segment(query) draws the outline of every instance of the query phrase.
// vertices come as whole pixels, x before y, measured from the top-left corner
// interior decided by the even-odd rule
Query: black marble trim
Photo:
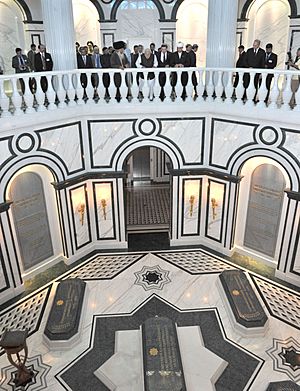
[[[6,213],[9,229],[12,243],[13,247],[14,254],[17,266],[18,273],[21,284],[23,283],[23,281],[20,268],[20,261],[18,257],[16,248],[15,239],[13,235],[12,227],[9,214],[7,210]]]
[[[0,139],[0,142],[8,140],[8,148],[11,154],[7,159],[0,164],[0,169],[2,169],[6,164],[17,156],[15,152],[13,151],[12,146],[12,140],[14,136],[7,136],[9,137],[4,137]]]
[[[15,0],[15,1],[21,10],[21,11],[25,16],[27,20],[26,22],[30,23],[34,23],[30,9],[26,3],[26,1],[24,0]],[[25,21],[24,22],[25,24]]]
[[[231,227],[230,249],[231,250],[234,245],[235,236],[236,228],[236,224],[238,211],[239,205],[239,194],[240,186],[239,184],[235,187],[234,206],[233,215]]]
[[[291,264],[290,268],[290,272],[294,274],[299,276],[300,274],[300,273],[295,271],[294,269],[296,258],[298,248],[300,239],[300,221],[298,221],[298,225],[295,242],[293,251]],[[297,210],[298,206],[298,202],[297,201],[297,206],[295,210]],[[295,216],[294,217],[295,219]],[[295,224],[295,221],[294,222]]]
[[[94,0],[90,0],[95,7],[98,13],[99,18],[99,22],[103,22],[105,19],[105,15],[103,10],[99,2],[100,1]]]
[[[177,21],[177,13],[180,6],[183,2],[185,0],[176,0],[176,1],[172,9],[171,16],[171,20]]]
[[[47,168],[51,173],[56,180],[57,176],[57,175],[53,168],[49,166],[43,162],[35,161],[36,162],[31,162],[20,167],[15,171],[11,174],[7,181],[3,191],[3,198],[6,202],[7,198],[7,188],[9,183],[14,175],[20,170],[25,167],[35,164],[41,165]],[[0,183],[2,182],[4,177],[9,170],[17,163],[22,162],[20,161],[27,160],[33,158],[41,158],[41,156],[37,155],[29,155],[31,156],[26,156],[23,158],[19,160],[11,166],[7,168],[7,169],[3,174],[0,179]],[[59,167],[55,161],[47,156],[46,159],[52,161],[55,165],[60,171],[62,175],[63,179],[64,178],[64,174],[60,167]]]
[[[88,244],[92,242],[91,233],[91,229],[89,211],[89,207],[87,193],[87,186],[88,185],[84,184],[73,188],[69,190],[69,194],[70,202],[72,213],[72,220],[73,228],[75,243],[75,249],[78,250],[82,248]],[[83,188],[84,189],[85,201],[85,209],[84,216],[85,214],[86,223],[88,231],[88,240],[84,243],[80,245],[78,245],[77,234],[75,222],[75,214],[73,202],[72,197],[72,192],[79,188]]]
[[[5,283],[5,287],[4,287],[0,289],[0,293],[4,292],[5,290],[9,289],[10,285],[9,286],[9,281],[5,264],[1,247],[0,245],[0,262],[2,267]]]
[[[285,218],[284,225],[281,242],[278,259],[277,268],[275,269],[279,270],[281,261],[283,246],[285,241],[285,237],[287,225],[287,221],[289,213],[290,207],[290,199],[288,199],[288,201]],[[284,270],[286,271],[287,262],[287,258],[285,258],[284,263]]]
[[[224,246],[226,249],[227,239],[228,230],[229,220],[229,213],[230,209],[231,195],[232,185],[230,182],[228,185],[228,195],[226,211],[226,216],[225,221],[226,221],[225,225],[224,242]],[[234,207],[233,209],[233,217],[234,215]],[[235,204],[236,206],[236,203]]]
[[[292,191],[287,189],[283,191],[287,194],[288,199],[291,200],[300,201],[300,192]]]
[[[123,178],[126,177],[126,173],[122,171],[107,171],[103,172],[90,172],[82,174],[64,181],[58,182],[52,182],[53,187],[57,190],[59,190],[64,189],[82,182],[84,182],[88,180],[99,179]]]
[[[81,171],[85,170],[84,148],[83,143],[82,130],[82,126],[80,121],[76,121],[78,122],[75,122],[59,125],[52,127],[40,130],[35,131],[38,137],[39,141],[39,145],[37,149],[37,151],[44,152],[53,156],[61,162],[65,169],[68,176],[69,175],[74,174]],[[40,133],[48,132],[53,130],[65,128],[72,126],[73,125],[77,125],[78,127],[79,143],[80,147],[81,161],[81,168],[75,170],[69,171],[69,170],[65,161],[58,155],[54,152],[50,150],[46,149],[40,147],[41,143],[41,140]]]
[[[48,286],[44,287],[25,297],[19,302],[18,301],[16,305],[18,306],[45,290],[47,290],[47,293],[43,304],[42,305],[41,313],[40,313],[35,329],[34,329],[29,333],[29,337],[39,330],[44,314],[49,297],[52,287],[53,283],[50,283]],[[10,306],[8,308],[1,312],[0,313],[1,316],[5,314],[11,310]],[[5,353],[4,351],[0,353],[0,356],[4,354]]]
[[[262,277],[260,277],[252,275],[252,273],[248,273],[256,288],[268,311],[270,315],[271,316],[299,330],[300,330],[300,327],[295,325],[295,324],[290,322],[286,320],[286,317],[277,315],[276,314],[269,305],[268,302],[261,291],[259,285],[256,283],[255,278],[258,279],[265,281],[269,283],[270,283],[270,281]],[[280,285],[275,283],[276,282],[271,281],[271,284],[280,288],[288,292],[290,292],[300,298],[300,296],[297,292],[288,290],[286,287]]]
[[[239,183],[242,180],[243,176],[239,176],[221,172],[220,171],[212,170],[208,168],[201,168],[179,169],[171,169],[170,167],[169,171],[171,176],[177,176],[202,175],[209,176],[231,182],[235,183]]]
[[[95,222],[96,226],[97,240],[101,241],[106,240],[116,240],[116,230],[115,211],[115,207],[114,203],[115,199],[114,198],[113,181],[108,181],[104,182],[93,182],[93,190],[94,206],[94,210]],[[99,184],[109,184],[110,186],[110,194],[112,210],[113,233],[113,236],[100,238],[102,237],[100,237],[99,225],[97,209],[98,209],[97,205],[96,192],[96,185]]]
[[[181,213],[181,237],[199,236],[200,232],[200,221],[201,215],[202,195],[202,178],[194,178],[188,179],[186,178],[182,180],[182,192]],[[197,196],[198,200],[198,213],[197,220],[198,218],[197,225],[197,229],[195,233],[191,233],[185,234],[184,231],[184,214],[185,188],[185,182],[188,181],[199,181],[199,187]]]
[[[278,140],[279,139],[279,135],[277,129],[271,126],[265,126],[260,129],[259,134],[258,136],[261,142],[266,145],[271,145],[275,144]],[[270,142],[265,141],[262,137],[263,133],[266,129],[270,129],[273,130],[276,136],[275,135],[275,140]]]
[[[17,148],[19,152],[24,153],[30,153],[28,152],[32,151],[35,146],[35,139],[31,133],[23,133],[19,135],[16,140],[16,148]],[[19,141],[25,136],[26,136],[30,138],[32,142],[30,147],[26,149],[24,149],[19,146]]]
[[[290,45],[289,50],[291,51],[293,45],[294,39],[294,35],[295,33],[299,33],[300,31],[300,30],[294,29],[292,29],[291,32]],[[292,19],[296,18],[295,19],[299,17],[300,19],[300,15],[296,17],[292,17],[294,18]]]
[[[151,1],[155,4],[159,14],[159,21],[163,22],[164,20],[165,22],[165,12],[163,7],[160,1],[158,0],[153,0]],[[117,21],[117,13],[118,9],[121,4],[123,0],[115,0],[115,1],[111,10],[110,17],[111,20],[113,20]]]
[[[214,138],[215,122],[221,122],[233,124],[249,126],[253,126],[253,140],[255,140],[255,134],[256,130],[259,126],[258,124],[243,122],[239,121],[227,120],[219,118],[212,118],[211,121],[210,137],[209,158],[209,164],[211,167],[215,167],[221,169],[225,169],[227,170],[231,161],[236,154],[241,150],[253,145],[256,145],[257,143],[256,141],[248,143],[246,143],[241,146],[233,151],[233,153],[228,157],[225,167],[224,165],[214,164],[213,161],[213,154]]]
[[[119,192],[122,191],[123,193],[123,200],[124,214],[124,218],[125,234],[126,236],[127,226],[125,222],[127,221],[126,210],[126,193],[124,190],[125,187],[124,180],[123,178],[122,186],[122,190],[119,189],[119,182],[117,178],[116,182],[116,186],[117,204],[118,224],[118,228],[119,240],[121,243],[121,224],[120,215]]]
[[[230,362],[217,381],[220,387],[216,386],[216,389],[225,389],[224,383],[232,380],[232,375],[228,376],[228,371],[236,371],[235,366],[239,361],[233,351],[234,347],[258,362],[249,378],[243,381],[249,386],[244,390],[249,390],[259,373],[264,364],[265,360],[256,355],[228,338],[217,307],[205,308],[199,308],[181,309],[175,305],[155,294],[152,294],[141,303],[132,311],[128,313],[120,313],[97,315],[93,315],[92,324],[88,348],[57,373],[54,376],[58,382],[62,385],[65,390],[69,390],[70,385],[63,378],[67,371],[77,364],[77,368],[72,371],[80,369],[78,363],[82,360],[98,346],[97,343],[98,339],[95,334],[98,327],[99,331],[105,327],[98,326],[98,321],[108,319],[108,322],[114,321],[114,329],[122,319],[129,324],[121,326],[124,329],[137,329],[137,324],[143,322],[146,317],[154,316],[157,314],[160,316],[167,316],[175,321],[180,326],[187,326],[193,324],[190,319],[185,321],[186,316],[203,313],[203,316],[213,317],[206,320],[210,323],[213,318],[218,330],[215,330],[219,338],[213,338],[209,336],[212,331],[212,324],[207,328],[202,329],[205,347],[226,361],[229,361],[229,356],[233,359],[235,363]],[[96,383],[91,383],[92,390],[97,389],[98,391],[101,384],[101,390],[107,390],[103,383],[96,379]],[[105,354],[105,359],[109,359],[114,352],[112,347],[110,354]],[[101,359],[101,363],[96,363],[91,370],[93,371],[103,363]],[[87,362],[96,362],[86,357]],[[137,319],[132,318],[135,314]]]
[[[291,250],[291,245],[292,241],[293,233],[296,229],[295,230],[296,225],[296,221],[297,211],[299,205],[298,201],[295,206],[295,208],[293,216],[292,225],[291,234],[289,238],[288,247],[286,255],[286,261],[287,259],[288,261]],[[300,275],[300,273],[297,272],[293,270],[295,261],[295,257],[294,254],[296,254],[297,250],[296,243],[297,245],[297,234],[299,234],[299,228],[300,224],[298,221],[298,227],[295,241],[294,246],[294,251],[292,256],[292,260],[289,271],[292,273],[294,273]],[[286,267],[285,270],[286,272]],[[296,249],[296,253],[295,251]]]
[[[6,211],[10,209],[11,204],[14,202],[10,201],[7,201],[9,202],[0,203],[0,213],[6,212]]]
[[[180,192],[180,182],[178,177],[177,184],[177,223],[176,221],[177,227],[176,233],[177,237],[175,238],[179,239],[179,228],[180,230],[179,223],[179,215],[180,213],[179,208]],[[173,201],[172,204],[173,206]]]
[[[68,222],[69,234],[71,246],[71,252],[73,256],[74,254],[74,250],[73,237],[71,229],[71,222],[69,209],[69,205],[68,201],[67,192],[65,188],[64,191],[64,195],[66,207],[67,217]]]
[[[205,232],[205,237],[206,237],[217,242],[222,243],[223,230],[224,222],[224,217],[225,203],[226,197],[227,187],[225,183],[213,180],[209,178],[208,180],[207,197],[206,211]],[[222,204],[222,214],[221,221],[220,234],[219,238],[211,237],[213,236],[208,235],[208,219],[210,207],[210,185],[211,183],[215,183],[222,184],[224,188]]]
[[[200,161],[198,162],[193,162],[187,163],[185,160],[183,152],[179,148],[178,146],[172,139],[160,134],[156,137],[165,139],[173,145],[179,153],[182,159],[183,164],[186,166],[202,165],[203,163],[204,153],[205,131],[205,122],[206,118],[204,117],[179,117],[167,118],[163,117],[165,118],[157,118],[158,121],[178,121],[176,122],[183,121],[189,121],[193,120],[200,121],[202,122],[201,133],[201,154]]]
[[[8,246],[5,234],[2,219],[0,215],[0,225],[2,233],[3,240],[5,249],[6,255],[8,262],[10,273],[13,285],[13,287],[17,287],[17,286],[14,275],[10,257],[9,254]],[[7,271],[4,263],[3,265],[3,270],[5,274],[6,275],[7,275]],[[3,258],[3,253],[1,252],[1,254]],[[1,247],[0,246],[0,251],[1,251]],[[9,286],[9,283],[8,284]]]
[[[254,0],[246,0],[246,2],[245,2],[241,12],[240,19],[245,20],[249,20],[247,19],[246,19],[248,11]],[[296,0],[288,0],[290,6],[291,12],[290,18],[295,18],[297,15],[297,5]]]
[[[106,119],[102,120],[87,120],[88,128],[89,149],[90,155],[90,161],[91,167],[92,169],[99,168],[103,169],[108,168],[112,168],[112,164],[114,157],[121,147],[129,141],[135,138],[137,138],[137,136],[134,130],[135,122],[136,124],[136,119]],[[133,133],[134,135],[128,138],[118,145],[113,152],[111,157],[110,164],[101,166],[102,165],[95,165],[94,162],[93,146],[92,129],[91,124],[96,123],[114,123],[116,122],[122,122],[122,123],[126,122],[130,122],[132,123]]]
[[[68,259],[68,252],[66,240],[66,236],[63,216],[61,204],[61,200],[60,193],[59,191],[57,192],[55,192],[56,200],[56,202],[58,217],[60,229],[60,233],[63,249],[63,253]]]

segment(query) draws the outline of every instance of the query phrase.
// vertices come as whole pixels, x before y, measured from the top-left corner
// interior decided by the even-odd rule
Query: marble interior
[[[231,371],[231,383],[240,382],[239,377],[246,375],[237,371],[238,362],[247,358],[248,365],[254,360],[248,370],[249,381],[242,389],[252,391],[265,391],[270,381],[292,380],[293,372],[287,365],[281,364],[286,371],[277,370],[273,363],[275,353],[274,344],[278,340],[282,346],[291,347],[291,341],[299,340],[300,332],[298,327],[287,324],[284,315],[273,317],[263,303],[269,318],[269,327],[264,337],[258,336],[243,336],[236,331],[232,325],[217,286],[219,272],[211,273],[209,268],[199,274],[195,273],[191,274],[184,268],[178,268],[174,256],[178,254],[178,261],[185,253],[169,252],[144,253],[134,258],[135,262],[125,267],[121,273],[109,278],[87,279],[88,290],[87,301],[83,314],[81,339],[75,347],[66,351],[52,351],[43,343],[43,332],[55,292],[55,284],[50,284],[51,293],[48,302],[45,296],[46,310],[41,313],[41,322],[34,333],[28,338],[29,360],[40,354],[40,359],[49,369],[45,379],[48,391],[73,390],[79,388],[69,387],[73,367],[77,368],[78,384],[84,380],[91,390],[112,390],[99,384],[96,376],[91,377],[87,374],[101,366],[93,349],[99,342],[95,337],[95,320],[98,326],[106,319],[118,330],[118,324],[125,315],[129,322],[126,331],[135,330],[142,318],[135,317],[134,313],[142,315],[142,307],[156,297],[158,301],[163,301],[167,309],[164,315],[171,316],[175,309],[178,313],[179,326],[183,325],[180,316],[187,312],[196,311],[209,320],[211,315],[217,311],[222,337],[226,343],[221,349],[213,348],[213,328],[207,329],[204,322],[201,327],[202,339],[198,329],[187,327],[179,331],[179,341],[183,356],[183,365],[186,372],[188,391],[196,390],[195,383],[201,377],[200,368],[205,369],[205,359],[215,361],[214,368],[219,367],[218,376],[214,376],[207,371],[204,378],[213,378],[223,390],[226,377],[222,376],[227,369]],[[151,289],[145,290],[139,285],[135,284],[136,273],[144,267],[158,267],[169,272],[170,283],[164,285],[157,296],[157,291]],[[121,346],[123,352],[127,342],[118,333],[115,346],[100,347],[102,360],[107,348],[111,351],[117,353],[117,346]],[[100,264],[105,258],[110,260],[106,267],[113,270],[118,254],[108,257],[98,257]],[[126,349],[127,359],[136,357],[139,349],[136,345],[131,356],[131,350]],[[4,387],[7,382],[8,371],[3,369],[1,385]],[[0,368],[7,368],[8,362],[3,354],[0,358]],[[218,366],[223,362],[219,360],[224,356],[231,365]],[[124,384],[122,391],[133,391],[132,385]],[[149,307],[149,316],[153,316],[156,306]],[[109,356],[106,356],[106,376],[109,368]],[[118,360],[123,369],[125,355]],[[212,255],[215,262],[225,263]],[[108,341],[104,328],[101,335]],[[228,387],[228,390],[236,391],[237,388]],[[196,252],[190,251],[189,259]],[[236,355],[238,351],[246,357]],[[81,267],[86,268],[89,260]],[[169,257],[176,263],[168,262]],[[81,265],[77,270],[80,276]],[[135,257],[129,253],[126,257]],[[272,357],[267,353],[272,350]],[[296,294],[289,291],[294,298]],[[63,278],[70,276],[69,272]],[[72,383],[77,380],[73,377]],[[200,360],[199,366],[195,365]],[[23,318],[27,316],[25,311]],[[206,253],[202,251],[204,257]]]

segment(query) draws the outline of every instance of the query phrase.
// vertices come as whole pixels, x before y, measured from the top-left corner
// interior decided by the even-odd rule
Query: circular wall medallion
[[[143,120],[139,120],[134,124],[135,132],[135,133],[141,136],[151,136],[156,135],[160,132],[161,128],[161,125],[159,121],[155,119],[141,119]]]
[[[259,138],[261,142],[267,145],[272,145],[276,143],[279,137],[278,133],[275,128],[269,127],[263,127],[259,132]]]
[[[15,145],[16,145],[16,149],[21,152],[24,153],[30,152],[34,147],[35,143],[35,139],[34,136],[28,133],[26,133],[17,137]]]

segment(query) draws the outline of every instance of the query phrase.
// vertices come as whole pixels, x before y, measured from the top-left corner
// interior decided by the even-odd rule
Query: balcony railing
[[[120,70],[113,69],[97,70],[79,70],[39,73],[29,73],[0,76],[0,112],[2,118],[84,105],[139,104],[148,103],[171,104],[182,103],[186,104],[199,105],[203,102],[216,102],[238,106],[257,107],[272,109],[295,110],[300,111],[300,88],[294,92],[299,83],[300,72],[273,70],[271,74],[269,70],[197,68],[164,68],[148,69],[144,68]],[[269,91],[266,87],[271,83]]]

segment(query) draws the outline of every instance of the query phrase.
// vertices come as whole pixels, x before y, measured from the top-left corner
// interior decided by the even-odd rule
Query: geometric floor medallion
[[[17,372],[16,368],[10,365],[1,369],[1,375],[0,390],[11,391],[32,391],[47,390],[47,386],[46,377],[52,366],[42,363],[42,355],[37,355],[27,359],[26,363],[26,367],[33,373],[33,377],[31,381],[27,385],[23,386],[16,386],[14,381]]]
[[[273,370],[284,373],[292,380],[297,383],[300,379],[300,345],[293,337],[289,337],[289,338],[285,340],[273,339],[273,346],[266,353],[272,358],[273,362]]]
[[[170,278],[169,277],[169,271],[164,270],[160,268],[161,267],[157,265],[152,267],[148,266],[143,266],[142,270],[139,271],[134,273],[136,277],[136,279],[135,284],[138,285],[142,286],[144,290],[149,290],[153,289],[162,290],[165,284],[171,282]]]

